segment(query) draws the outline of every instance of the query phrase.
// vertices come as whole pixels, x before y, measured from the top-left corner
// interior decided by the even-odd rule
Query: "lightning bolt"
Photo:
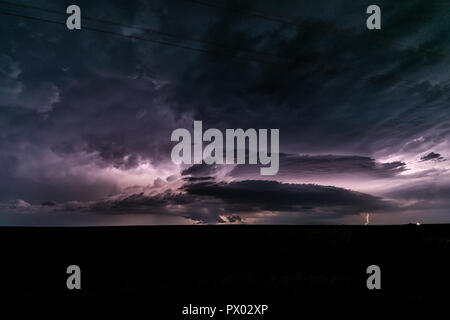
[[[364,225],[369,225],[370,221],[370,213],[366,213],[365,221]]]

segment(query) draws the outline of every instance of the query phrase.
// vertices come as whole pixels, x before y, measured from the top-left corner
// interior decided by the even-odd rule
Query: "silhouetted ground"
[[[405,302],[412,303],[433,300],[444,301],[450,299],[450,225],[406,225],[402,226],[181,226],[48,228],[0,227],[2,281],[0,296],[64,297],[83,296],[97,298],[102,296],[128,298],[146,302],[150,308],[163,308],[177,319],[183,305],[233,304],[270,304],[272,314],[297,312],[302,305],[317,303],[325,305],[330,302],[357,304],[372,304]],[[69,291],[66,287],[66,267],[72,264],[80,265],[82,272],[82,291]],[[366,286],[366,267],[373,264],[381,267],[381,290],[368,290]]]

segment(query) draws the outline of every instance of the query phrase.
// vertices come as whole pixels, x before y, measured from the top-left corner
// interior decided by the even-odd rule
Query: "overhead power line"
[[[249,11],[231,7],[226,5],[219,4],[214,2],[199,0],[186,0],[184,1],[189,2],[204,6],[209,7],[228,10],[247,15],[252,16],[270,21],[279,22],[286,24],[297,26],[301,24],[291,20],[293,18],[287,19],[282,16],[262,11],[263,10],[255,10]]]
[[[237,59],[254,62],[266,63],[282,67],[288,67],[288,64],[246,57],[223,52],[217,52],[206,49],[187,46],[170,42],[145,38],[133,35],[128,35],[121,33],[87,26],[83,26],[82,30],[85,30],[129,39],[142,41],[159,44],[198,52],[208,54],[212,53]],[[385,78],[396,79],[397,81],[407,83],[408,85],[401,83],[405,88],[411,89],[413,85],[417,85],[418,83],[412,80],[400,78],[400,77],[389,75],[375,74],[370,71],[364,71],[354,67],[346,66],[345,69],[351,70],[360,75],[370,77],[366,78],[360,77],[346,73],[340,74],[344,76],[351,76],[359,80],[370,82],[379,82],[379,79]],[[48,23],[66,26],[65,22],[58,21],[37,17],[15,13],[0,11],[0,14],[33,20]],[[1,3],[5,1],[0,1]]]
[[[103,19],[95,18],[83,15],[83,20],[101,23],[116,26],[142,31],[147,33],[151,33],[166,37],[177,39],[185,40],[198,43],[204,44],[230,50],[244,52],[251,54],[261,55],[279,59],[288,60],[293,60],[289,57],[284,57],[273,53],[247,48],[236,47],[213,41],[191,37],[189,35],[181,34],[175,34],[159,30],[153,28],[137,26],[111,21]],[[8,1],[0,1],[0,4],[4,4],[17,7],[31,9],[49,13],[67,16],[67,12],[52,9],[17,3],[15,3]]]
[[[180,44],[177,44],[165,41],[151,39],[138,36],[134,35],[126,35],[122,33],[85,26],[81,29],[84,30],[100,33],[107,34],[119,37],[148,42],[189,50],[203,53],[214,54],[252,62],[258,62],[281,66],[286,65],[281,63],[265,60],[235,55],[230,53],[213,51],[207,49],[192,47]],[[37,17],[15,13],[0,11],[0,14],[9,16],[13,16],[32,20],[60,25],[66,26],[66,22],[57,21],[44,18]]]
[[[184,1],[207,7],[232,11],[241,14],[288,25],[295,26],[302,26],[301,21],[305,21],[305,18],[283,15],[279,13],[268,10],[258,9],[252,8],[251,11],[245,10],[214,2],[203,0],[184,0]],[[450,58],[450,54],[442,51],[411,46],[411,45],[388,39],[380,35],[375,35],[375,41],[382,42],[390,45],[417,52],[421,52],[424,54],[431,54],[443,57]],[[342,36],[346,37],[350,37],[346,30],[334,26],[327,30],[332,30]]]

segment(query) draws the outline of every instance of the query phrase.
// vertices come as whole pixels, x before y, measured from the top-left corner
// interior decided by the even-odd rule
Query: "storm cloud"
[[[421,156],[421,161],[422,161],[436,160],[441,161],[445,159],[438,153],[430,152],[430,153],[422,157]]]
[[[263,181],[248,180],[236,182],[188,182],[179,189],[155,195],[147,195],[143,193],[133,194],[120,199],[104,201],[93,204],[85,209],[107,214],[122,213],[159,214],[180,215],[202,223],[221,222],[224,218],[229,222],[244,222],[255,213],[264,212],[272,212],[281,215],[291,212],[313,215],[335,217],[349,215],[357,215],[368,212],[375,213],[388,209],[395,210],[395,204],[377,197],[336,187],[304,184],[288,184],[271,181]],[[303,223],[300,217],[297,222]]]
[[[379,178],[395,176],[405,170],[406,163],[398,161],[387,163],[379,163],[369,157],[355,156],[325,155],[310,156],[310,155],[301,156],[286,154],[280,154],[280,169],[277,175],[278,178],[300,178],[310,176],[350,175],[354,176],[363,175],[371,176]],[[231,171],[230,176],[237,177],[251,175],[256,176],[257,172],[254,166],[244,165],[238,165]]]
[[[141,214],[174,216],[204,222],[257,222],[247,217],[271,211],[270,223],[307,221],[304,216],[292,216],[296,212],[326,217],[332,215],[347,218],[366,212],[397,214],[401,211],[390,201],[412,201],[413,195],[429,197],[426,212],[434,212],[432,193],[411,193],[406,197],[403,191],[415,185],[445,184],[450,169],[447,163],[450,133],[448,57],[441,53],[450,51],[450,36],[442,23],[447,17],[439,4],[420,0],[405,2],[379,1],[383,11],[383,29],[370,33],[365,26],[367,1],[358,1],[217,1],[226,8],[214,8],[179,0],[157,1],[78,1],[84,16],[114,22],[107,24],[92,20],[82,20],[86,29],[70,33],[65,27],[65,4],[53,1],[34,1],[32,5],[62,12],[58,14],[1,4],[1,10],[62,22],[61,26],[14,16],[2,16],[0,23],[0,162],[0,212],[90,212],[115,219],[120,215]],[[271,182],[262,179],[258,166],[177,166],[170,160],[172,130],[179,128],[192,129],[193,120],[201,120],[205,128],[280,129],[280,170]],[[260,10],[284,16],[285,22],[272,21],[241,13]],[[41,224],[51,223],[52,216],[46,215]],[[91,26],[111,33],[88,31]],[[439,219],[447,219],[439,206]],[[54,202],[56,206],[40,206],[45,202]],[[0,222],[8,225],[9,216]]]

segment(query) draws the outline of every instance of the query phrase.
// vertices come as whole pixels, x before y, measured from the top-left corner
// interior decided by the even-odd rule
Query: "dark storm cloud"
[[[339,155],[300,155],[281,153],[279,155],[280,167],[278,172],[273,178],[278,179],[329,176],[343,175],[350,176],[358,176],[362,175],[376,179],[393,177],[406,170],[406,164],[400,161],[381,163],[369,157],[351,155],[347,156]],[[195,164],[182,171],[182,175],[189,176],[196,178],[214,176],[224,168],[230,168],[228,175],[235,178],[260,177],[258,166],[246,164],[238,165],[234,167],[229,165],[217,165]]]
[[[222,200],[231,208],[241,211],[265,211],[263,210],[275,211],[312,210],[316,207],[328,207],[332,211],[337,210],[351,214],[357,214],[362,212],[378,210],[391,206],[380,199],[369,195],[335,187],[304,184],[291,184],[281,183],[274,181],[265,181],[248,180],[244,181],[225,183],[207,183],[187,184],[183,188],[188,194],[192,195],[212,197]]]
[[[392,199],[396,199],[396,201],[404,202],[404,205],[401,206],[400,211],[407,213],[416,212],[418,221],[424,220],[430,223],[449,223],[448,215],[450,214],[450,200],[449,196],[450,192],[450,186],[447,180],[440,182],[431,182],[411,183],[407,185],[399,187],[392,191],[385,193],[385,197]]]
[[[204,176],[208,176],[213,174],[217,172],[220,166],[216,165],[210,165],[203,163],[201,164],[195,164],[189,167],[181,172],[182,175],[189,175],[195,177]]]
[[[203,222],[215,222],[220,221],[220,215],[225,215],[228,222],[235,222],[245,220],[245,215],[265,211],[275,212],[281,216],[286,212],[295,212],[320,215],[328,215],[332,214],[337,216],[359,214],[365,212],[376,212],[387,209],[394,209],[393,204],[373,196],[336,187],[312,185],[292,184],[285,184],[272,181],[247,181],[224,183],[201,182],[197,183],[189,183],[181,188],[186,193],[168,192],[160,195],[150,196],[142,193],[129,196],[119,200],[103,201],[89,206],[88,210],[93,210],[97,212],[114,213],[136,213],[159,214],[163,213],[179,215]],[[182,209],[173,209],[182,204]]]
[[[193,182],[206,181],[210,180],[214,180],[214,178],[212,177],[187,177],[183,178],[184,181]]]
[[[392,177],[406,169],[403,162],[379,163],[374,155],[408,152],[423,155],[445,141],[449,138],[449,102],[446,57],[435,52],[446,52],[450,37],[440,22],[447,17],[438,4],[422,1],[401,2],[380,1],[383,11],[383,30],[369,32],[365,26],[367,1],[241,1],[231,3],[244,10],[259,8],[296,16],[296,26],[245,16],[230,10],[208,8],[181,1],[78,1],[85,15],[221,43],[229,49],[200,45],[192,41],[163,37],[140,30],[83,21],[83,25],[212,50],[206,54],[83,30],[70,33],[65,27],[2,15],[0,22],[0,114],[0,200],[23,199],[31,203],[41,203],[45,201],[96,200],[121,192],[113,178],[98,175],[99,170],[114,168],[126,173],[147,162],[156,167],[170,166],[170,134],[174,128],[192,128],[192,120],[202,120],[205,128],[280,128],[281,158],[280,177],[338,174],[367,175],[375,178]],[[315,206],[330,209],[334,200],[352,213],[365,209],[376,209],[380,200],[339,189],[273,184],[262,181],[243,184],[187,184],[183,195],[164,194],[148,200],[142,195],[117,203],[106,202],[106,208],[123,212],[137,203],[139,208],[153,208],[164,211],[170,206],[185,206],[201,220],[218,214],[221,202],[227,215],[236,208],[249,211],[258,207],[280,209],[293,210],[298,206]],[[224,56],[244,47],[277,55],[284,58],[263,57],[277,64],[245,61]],[[216,175],[218,169],[210,166],[193,166],[182,173],[194,179]],[[65,12],[65,4],[52,1],[36,1],[32,4]],[[258,204],[251,191],[265,195],[271,190],[278,198]],[[238,166],[232,171],[231,176],[252,175],[254,167]],[[363,156],[294,156],[294,154],[346,154]],[[304,199],[306,193],[318,203],[305,204],[295,198]],[[239,201],[235,196],[236,189],[248,196],[247,200]],[[65,17],[41,13],[43,17],[64,21]],[[37,11],[25,10],[23,14],[38,15]],[[323,204],[316,196],[324,193]]]
[[[444,158],[438,153],[430,152],[430,153],[424,156],[422,156],[420,160],[423,161],[435,160],[440,161],[444,160]]]
[[[363,34],[365,13],[356,2],[350,7],[326,3],[327,11],[322,11],[307,2],[291,2],[241,3],[245,10],[260,5],[272,10],[290,12],[304,17],[298,20],[299,27],[238,15],[234,11],[212,9],[178,1],[148,3],[141,1],[117,3],[115,7],[109,3],[79,3],[93,16],[103,17],[108,15],[111,20],[156,27],[175,34],[183,33],[220,42],[231,48],[248,47],[294,58],[294,62],[284,66],[274,66],[262,63],[248,63],[223,57],[219,54],[203,55],[164,46],[160,47],[91,33],[67,34],[66,30],[40,24],[39,29],[49,48],[36,47],[37,53],[46,50],[57,60],[44,63],[49,79],[58,79],[61,101],[65,106],[64,111],[51,113],[51,119],[64,125],[45,129],[54,135],[65,129],[69,136],[66,141],[47,141],[57,151],[74,144],[69,151],[76,152],[80,150],[96,151],[107,164],[127,168],[135,166],[140,156],[151,159],[155,162],[166,161],[169,150],[168,136],[173,128],[191,125],[186,121],[180,123],[170,115],[171,109],[179,116],[188,114],[210,126],[225,127],[282,127],[282,145],[289,150],[300,148],[310,151],[368,152],[395,144],[429,127],[439,117],[443,117],[447,109],[418,108],[423,103],[431,104],[441,98],[441,93],[429,94],[436,86],[418,85],[413,89],[417,96],[414,103],[408,92],[400,88],[394,95],[388,90],[399,83],[392,75],[402,71],[405,75],[417,73],[424,65],[419,54],[404,54],[402,49],[384,44],[379,51],[380,41],[373,41],[371,34]],[[21,53],[15,63],[25,66],[34,62],[36,66],[43,62]],[[336,16],[350,11],[361,12],[360,18],[341,22]],[[400,18],[405,9],[388,4],[393,19]],[[35,25],[25,20],[23,29],[14,31],[26,38],[26,31]],[[382,73],[385,80],[372,79],[370,75]],[[23,83],[36,81],[23,75]],[[400,123],[404,126],[400,135],[396,131]],[[84,135],[77,134],[80,126],[84,127]],[[436,8],[429,6],[427,13],[434,13]],[[422,7],[417,3],[412,3],[409,8]],[[160,109],[167,110],[169,117],[161,113]],[[376,97],[366,98],[375,92],[379,92]],[[416,123],[418,118],[426,120],[421,124]],[[432,56],[433,62],[439,62],[438,57]],[[50,35],[59,40],[50,42]],[[70,44],[75,50],[65,50]],[[71,125],[67,123],[66,117],[70,117]],[[70,91],[64,90],[70,84]]]
[[[242,220],[242,218],[240,216],[236,215],[231,215],[227,217],[227,221],[231,223],[237,222],[241,222]]]
[[[145,210],[149,213],[158,213],[168,205],[184,205],[189,203],[189,199],[182,195],[166,192],[167,193],[160,194],[153,196],[148,196],[143,193],[135,194],[128,196],[123,199],[117,200],[100,202],[92,206],[93,210],[109,212],[114,211],[122,212],[126,212],[127,209],[140,209]]]
[[[162,194],[155,195],[135,194],[116,200],[102,201],[89,206],[88,210],[109,214],[114,213],[129,213],[164,214],[178,215],[202,222],[222,222],[220,216],[225,216],[228,222],[236,222],[245,221],[245,217],[250,214],[265,211],[273,212],[281,216],[287,212],[305,213],[319,216],[328,215],[342,216],[359,214],[366,212],[376,213],[387,209],[391,210],[395,208],[393,204],[380,198],[366,194],[340,188],[307,184],[288,184],[271,181],[259,181],[247,180],[245,181],[225,183],[205,182],[186,183],[181,189],[182,193],[175,191],[168,191]]]
[[[432,183],[426,182],[405,186],[404,186],[385,195],[393,198],[409,200],[423,200],[428,201],[430,205],[435,201],[444,201],[449,204],[450,200],[449,196],[450,194],[450,185],[443,183]]]
[[[310,152],[322,151],[366,154],[382,149],[393,151],[419,134],[434,127],[439,120],[448,115],[448,109],[443,107],[443,103],[448,100],[445,83],[433,85],[419,74],[441,62],[442,57],[412,52],[389,41],[390,33],[382,31],[376,36],[364,31],[364,16],[361,15],[361,27],[344,28],[339,26],[341,22],[328,17],[300,19],[298,27],[266,22],[255,19],[238,17],[231,11],[218,10],[214,13],[227,23],[228,28],[218,27],[204,28],[205,38],[225,39],[231,45],[238,46],[242,40],[264,47],[265,42],[258,37],[258,31],[265,30],[270,36],[270,48],[277,48],[280,54],[293,56],[295,61],[287,66],[253,65],[244,66],[228,62],[216,63],[204,63],[183,75],[173,98],[177,101],[182,101],[177,110],[181,112],[187,106],[195,111],[196,118],[201,119],[211,127],[243,127],[282,128],[281,142],[285,150],[294,149]],[[393,6],[391,19],[400,19],[403,12],[424,7],[418,3],[412,3],[407,9]],[[437,13],[437,7],[422,8],[429,14]],[[423,46],[428,49],[438,45],[431,40]],[[398,79],[402,77],[416,79],[411,82]],[[437,142],[440,137],[436,131],[432,139]],[[415,21],[416,25],[425,24],[425,20]],[[247,26],[246,34],[239,33]],[[433,106],[432,111],[423,105]],[[263,27],[253,27],[257,23]]]
[[[335,175],[366,175],[375,178],[383,178],[392,177],[405,170],[405,163],[399,161],[388,163],[380,163],[368,157],[356,156],[324,155],[311,156],[307,155],[302,156],[289,154],[280,154],[280,168],[276,178],[290,178],[313,177]],[[258,167],[247,165],[237,165],[229,174],[234,177],[253,176],[258,176]]]
[[[140,155],[162,161],[167,150],[167,136],[177,121],[169,117],[162,126],[164,116],[154,111],[162,108],[175,111],[177,115],[190,114],[211,126],[224,127],[283,127],[282,144],[289,149],[300,147],[311,151],[340,149],[367,152],[391,145],[426,129],[448,110],[437,107],[419,108],[425,103],[431,105],[444,95],[426,81],[420,79],[414,87],[415,99],[401,88],[395,94],[389,90],[399,84],[393,74],[413,75],[433,63],[439,62],[439,57],[433,56],[424,64],[421,56],[382,41],[382,50],[378,50],[381,43],[365,32],[364,21],[365,15],[357,2],[349,7],[326,3],[327,11],[317,10],[316,6],[303,2],[291,2],[241,3],[245,11],[261,4],[269,9],[294,13],[302,17],[297,27],[239,15],[230,10],[216,10],[178,1],[148,3],[141,1],[117,2],[116,7],[108,3],[79,3],[92,15],[130,23],[158,27],[169,32],[190,34],[198,38],[219,41],[232,48],[249,47],[295,58],[293,63],[284,66],[234,61],[219,54],[203,55],[168,47],[155,47],[139,41],[134,42],[92,33],[67,34],[66,30],[40,24],[39,32],[51,48],[37,47],[37,53],[46,50],[57,60],[45,62],[43,66],[49,67],[47,74],[62,84],[60,90],[72,83],[83,81],[59,98],[75,106],[64,109],[74,123],[87,125],[85,134],[77,143],[86,143],[88,150],[98,150],[103,160],[120,167],[133,166],[136,162],[124,163],[123,158],[129,154],[133,160]],[[387,4],[392,19],[400,19],[406,8]],[[335,19],[337,14],[353,11],[362,13],[358,19]],[[15,63],[23,65],[38,62],[21,53]],[[25,31],[35,25],[26,21],[23,30],[14,30],[26,38]],[[431,5],[423,9],[429,14],[437,12],[437,8]],[[150,145],[143,138],[149,136],[159,143]],[[423,7],[419,2],[408,5],[411,10]],[[51,114],[54,121],[61,121],[62,114]],[[23,75],[23,83],[36,81]],[[372,78],[371,74],[381,74],[384,79]],[[56,44],[50,41],[50,35],[58,39]],[[392,33],[381,30],[383,38]],[[402,135],[398,135],[397,128],[401,124]],[[50,128],[46,129],[58,132],[63,128]],[[75,50],[65,50],[70,44]],[[68,72],[61,71],[63,67],[70,68]],[[149,118],[159,119],[149,124]],[[424,21],[416,21],[416,25],[422,25]],[[136,118],[148,126],[140,125]],[[423,123],[417,123],[417,119],[424,119]],[[169,84],[161,87],[160,82]]]

